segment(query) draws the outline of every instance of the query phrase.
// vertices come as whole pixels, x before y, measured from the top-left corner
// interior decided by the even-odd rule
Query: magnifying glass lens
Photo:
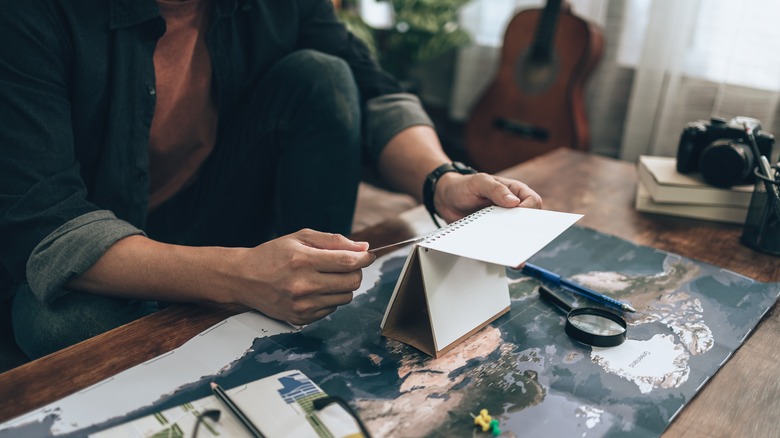
[[[559,309],[567,312],[565,331],[572,339],[585,344],[598,347],[610,347],[619,345],[626,340],[627,324],[622,317],[612,312],[598,308],[583,307],[574,309],[565,301],[551,290],[543,285],[539,289],[540,296],[544,299],[550,301]]]
[[[613,313],[602,309],[594,308],[578,308],[570,311],[567,316],[567,321],[565,329],[566,333],[575,340],[592,346],[603,347],[612,347],[622,344],[626,338],[627,324],[619,315]]]
[[[569,322],[577,328],[592,335],[605,336],[609,336],[618,335],[625,332],[627,329],[611,319],[599,315],[591,314],[581,314],[577,315],[573,315],[569,317]]]

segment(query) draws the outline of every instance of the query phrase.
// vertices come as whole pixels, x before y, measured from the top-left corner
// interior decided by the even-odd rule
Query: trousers
[[[167,243],[192,246],[252,247],[274,238],[305,228],[349,235],[353,219],[358,186],[363,168],[363,154],[361,150],[361,110],[358,90],[348,65],[341,59],[311,50],[301,50],[287,55],[275,64],[257,84],[239,107],[219,114],[217,140],[213,151],[200,170],[195,181],[148,215],[145,233],[152,239]],[[13,298],[12,321],[16,342],[30,359],[43,356],[154,312],[166,304],[152,301],[116,299],[98,294],[71,291],[47,305],[37,299],[24,282],[17,289]]]

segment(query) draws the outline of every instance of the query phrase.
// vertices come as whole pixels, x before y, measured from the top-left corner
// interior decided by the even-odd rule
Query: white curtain
[[[634,160],[641,154],[672,156],[676,154],[680,132],[686,122],[715,116],[726,118],[742,115],[760,119],[766,132],[776,132],[780,124],[778,109],[780,90],[780,5],[776,0],[691,0],[681,1],[669,0],[643,1],[633,0],[634,10],[627,10],[626,18],[635,21],[647,18],[644,40],[638,48],[638,57],[620,155],[623,159]],[[775,160],[779,148],[775,147]]]
[[[606,40],[602,61],[590,77],[585,95],[591,131],[591,152],[633,161],[641,154],[675,156],[682,129],[686,122],[717,117],[749,116],[761,120],[764,131],[780,134],[780,3],[775,0],[579,0],[570,2],[575,13],[599,25]],[[450,116],[456,120],[466,120],[472,106],[490,82],[500,61],[499,49],[505,27],[515,12],[528,7],[543,7],[543,1],[517,0],[475,0],[462,10],[462,24],[475,35],[475,43],[459,51],[450,101]],[[780,155],[780,146],[774,146],[773,161]]]

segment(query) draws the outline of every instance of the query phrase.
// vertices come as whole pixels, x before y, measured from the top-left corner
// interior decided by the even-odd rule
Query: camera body
[[[758,153],[769,158],[774,144],[774,136],[761,130],[760,122],[753,118],[739,116],[727,121],[720,118],[711,118],[709,122],[702,120],[687,123],[682,132],[678,148],[677,161],[677,171],[684,174],[700,171],[705,182],[713,186],[727,188],[735,185],[752,183],[754,179],[753,170],[758,166],[759,158],[753,151],[748,132],[752,133],[758,147]]]

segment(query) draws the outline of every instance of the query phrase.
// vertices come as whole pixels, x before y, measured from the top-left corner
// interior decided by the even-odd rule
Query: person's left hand
[[[520,207],[542,209],[542,198],[527,185],[519,181],[484,173],[470,174],[465,175],[452,172],[448,172],[440,177],[435,189],[434,198],[434,204],[438,215],[449,223],[490,205],[496,205],[509,208],[514,207]]]

